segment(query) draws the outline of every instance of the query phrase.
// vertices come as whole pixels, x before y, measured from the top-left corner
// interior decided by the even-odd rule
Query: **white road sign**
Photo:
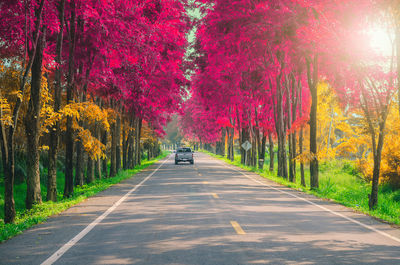
[[[252,146],[250,142],[248,141],[247,141],[242,144],[242,148],[247,152]]]

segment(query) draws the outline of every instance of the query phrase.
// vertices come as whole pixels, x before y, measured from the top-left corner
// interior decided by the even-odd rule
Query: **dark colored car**
[[[193,150],[192,152],[191,148],[185,147],[181,147],[183,148],[178,148],[175,155],[175,164],[179,164],[178,163],[183,161],[190,162],[190,164],[194,164]]]

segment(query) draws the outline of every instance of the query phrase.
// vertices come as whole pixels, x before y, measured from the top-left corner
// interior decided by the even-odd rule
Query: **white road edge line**
[[[369,225],[365,224],[362,223],[350,217],[344,215],[335,211],[329,209],[323,206],[306,199],[298,196],[294,194],[279,189],[255,179],[249,176],[242,171],[227,165],[226,163],[218,161],[218,162],[226,167],[231,169],[240,173],[249,179],[253,180],[255,182],[267,187],[296,198],[304,201],[319,208],[332,214],[336,215],[356,224],[361,226],[367,229],[377,233],[381,235],[391,239],[399,243],[400,243],[400,238],[398,238],[387,233],[379,230]]]
[[[168,156],[165,161],[161,164],[150,174],[122,197],[112,206],[100,216],[97,218],[72,239],[64,245],[40,265],[50,265],[54,263],[73,246],[78,242],[86,235],[97,225],[112,212],[124,201],[126,200],[128,196],[138,189],[138,188],[158,171],[160,167],[164,165],[168,161],[170,156]]]

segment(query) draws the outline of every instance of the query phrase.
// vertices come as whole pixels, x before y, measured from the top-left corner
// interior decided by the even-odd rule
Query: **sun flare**
[[[372,49],[380,54],[384,56],[389,56],[392,54],[393,46],[393,32],[389,29],[379,25],[376,25],[372,27],[367,31],[369,39],[369,44]]]

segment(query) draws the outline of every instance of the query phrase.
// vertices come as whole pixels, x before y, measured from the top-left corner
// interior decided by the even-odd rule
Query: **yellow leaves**
[[[105,145],[100,142],[96,137],[93,137],[90,131],[81,127],[77,128],[78,131],[77,134],[78,139],[81,141],[85,151],[88,153],[91,158],[92,159],[96,160],[98,159],[105,158],[105,149],[106,149]]]
[[[75,103],[70,103],[60,110],[60,113],[65,117],[69,117],[76,118],[78,121],[80,118],[80,113],[78,108],[79,106],[79,104]]]
[[[23,99],[23,95],[21,90],[15,90],[17,91],[13,91],[9,93],[10,96],[14,96],[18,98],[22,101]]]
[[[0,122],[7,126],[11,126],[12,124],[12,116],[10,104],[8,102],[7,98],[3,97],[0,93]]]
[[[388,117],[386,127],[387,129],[382,153],[382,157],[380,169],[380,183],[390,183],[394,187],[400,188],[400,125],[400,119],[397,107],[396,105],[392,105]],[[370,136],[369,134],[360,134],[360,138],[364,140],[365,151],[361,158],[357,161],[359,170],[360,170],[366,180],[371,180],[373,173],[373,166],[374,164]],[[360,148],[361,140],[358,142],[354,142],[355,147]]]
[[[111,124],[117,123],[116,122],[116,120],[117,114],[115,110],[110,108],[109,108],[105,109],[105,111],[108,119],[108,123]]]
[[[66,130],[66,117],[72,117],[72,129],[77,133],[77,140],[81,141],[84,148],[91,158],[95,160],[105,157],[105,151],[106,147],[100,141],[100,140],[93,136],[90,130],[83,127],[81,124],[85,124],[87,126],[93,126],[97,125],[108,131],[110,127],[109,122],[110,115],[116,115],[114,110],[110,109],[102,109],[94,103],[88,100],[87,102],[79,103],[74,102],[69,104],[62,108],[58,114],[56,112],[53,116],[53,122],[62,118],[63,122],[60,129]]]
[[[306,151],[296,157],[295,160],[301,163],[308,163],[314,160],[316,156],[310,152],[308,151]]]
[[[115,115],[108,109],[103,110],[98,106],[92,102],[88,101],[89,102],[77,103],[71,103],[65,106],[60,112],[64,117],[71,117],[79,121],[85,121],[88,125],[93,125],[98,122],[102,127],[104,129],[108,131],[110,126],[109,124],[110,114]]]
[[[41,145],[43,146],[40,146],[39,150],[42,151],[48,151],[49,150],[49,146],[45,145]]]

